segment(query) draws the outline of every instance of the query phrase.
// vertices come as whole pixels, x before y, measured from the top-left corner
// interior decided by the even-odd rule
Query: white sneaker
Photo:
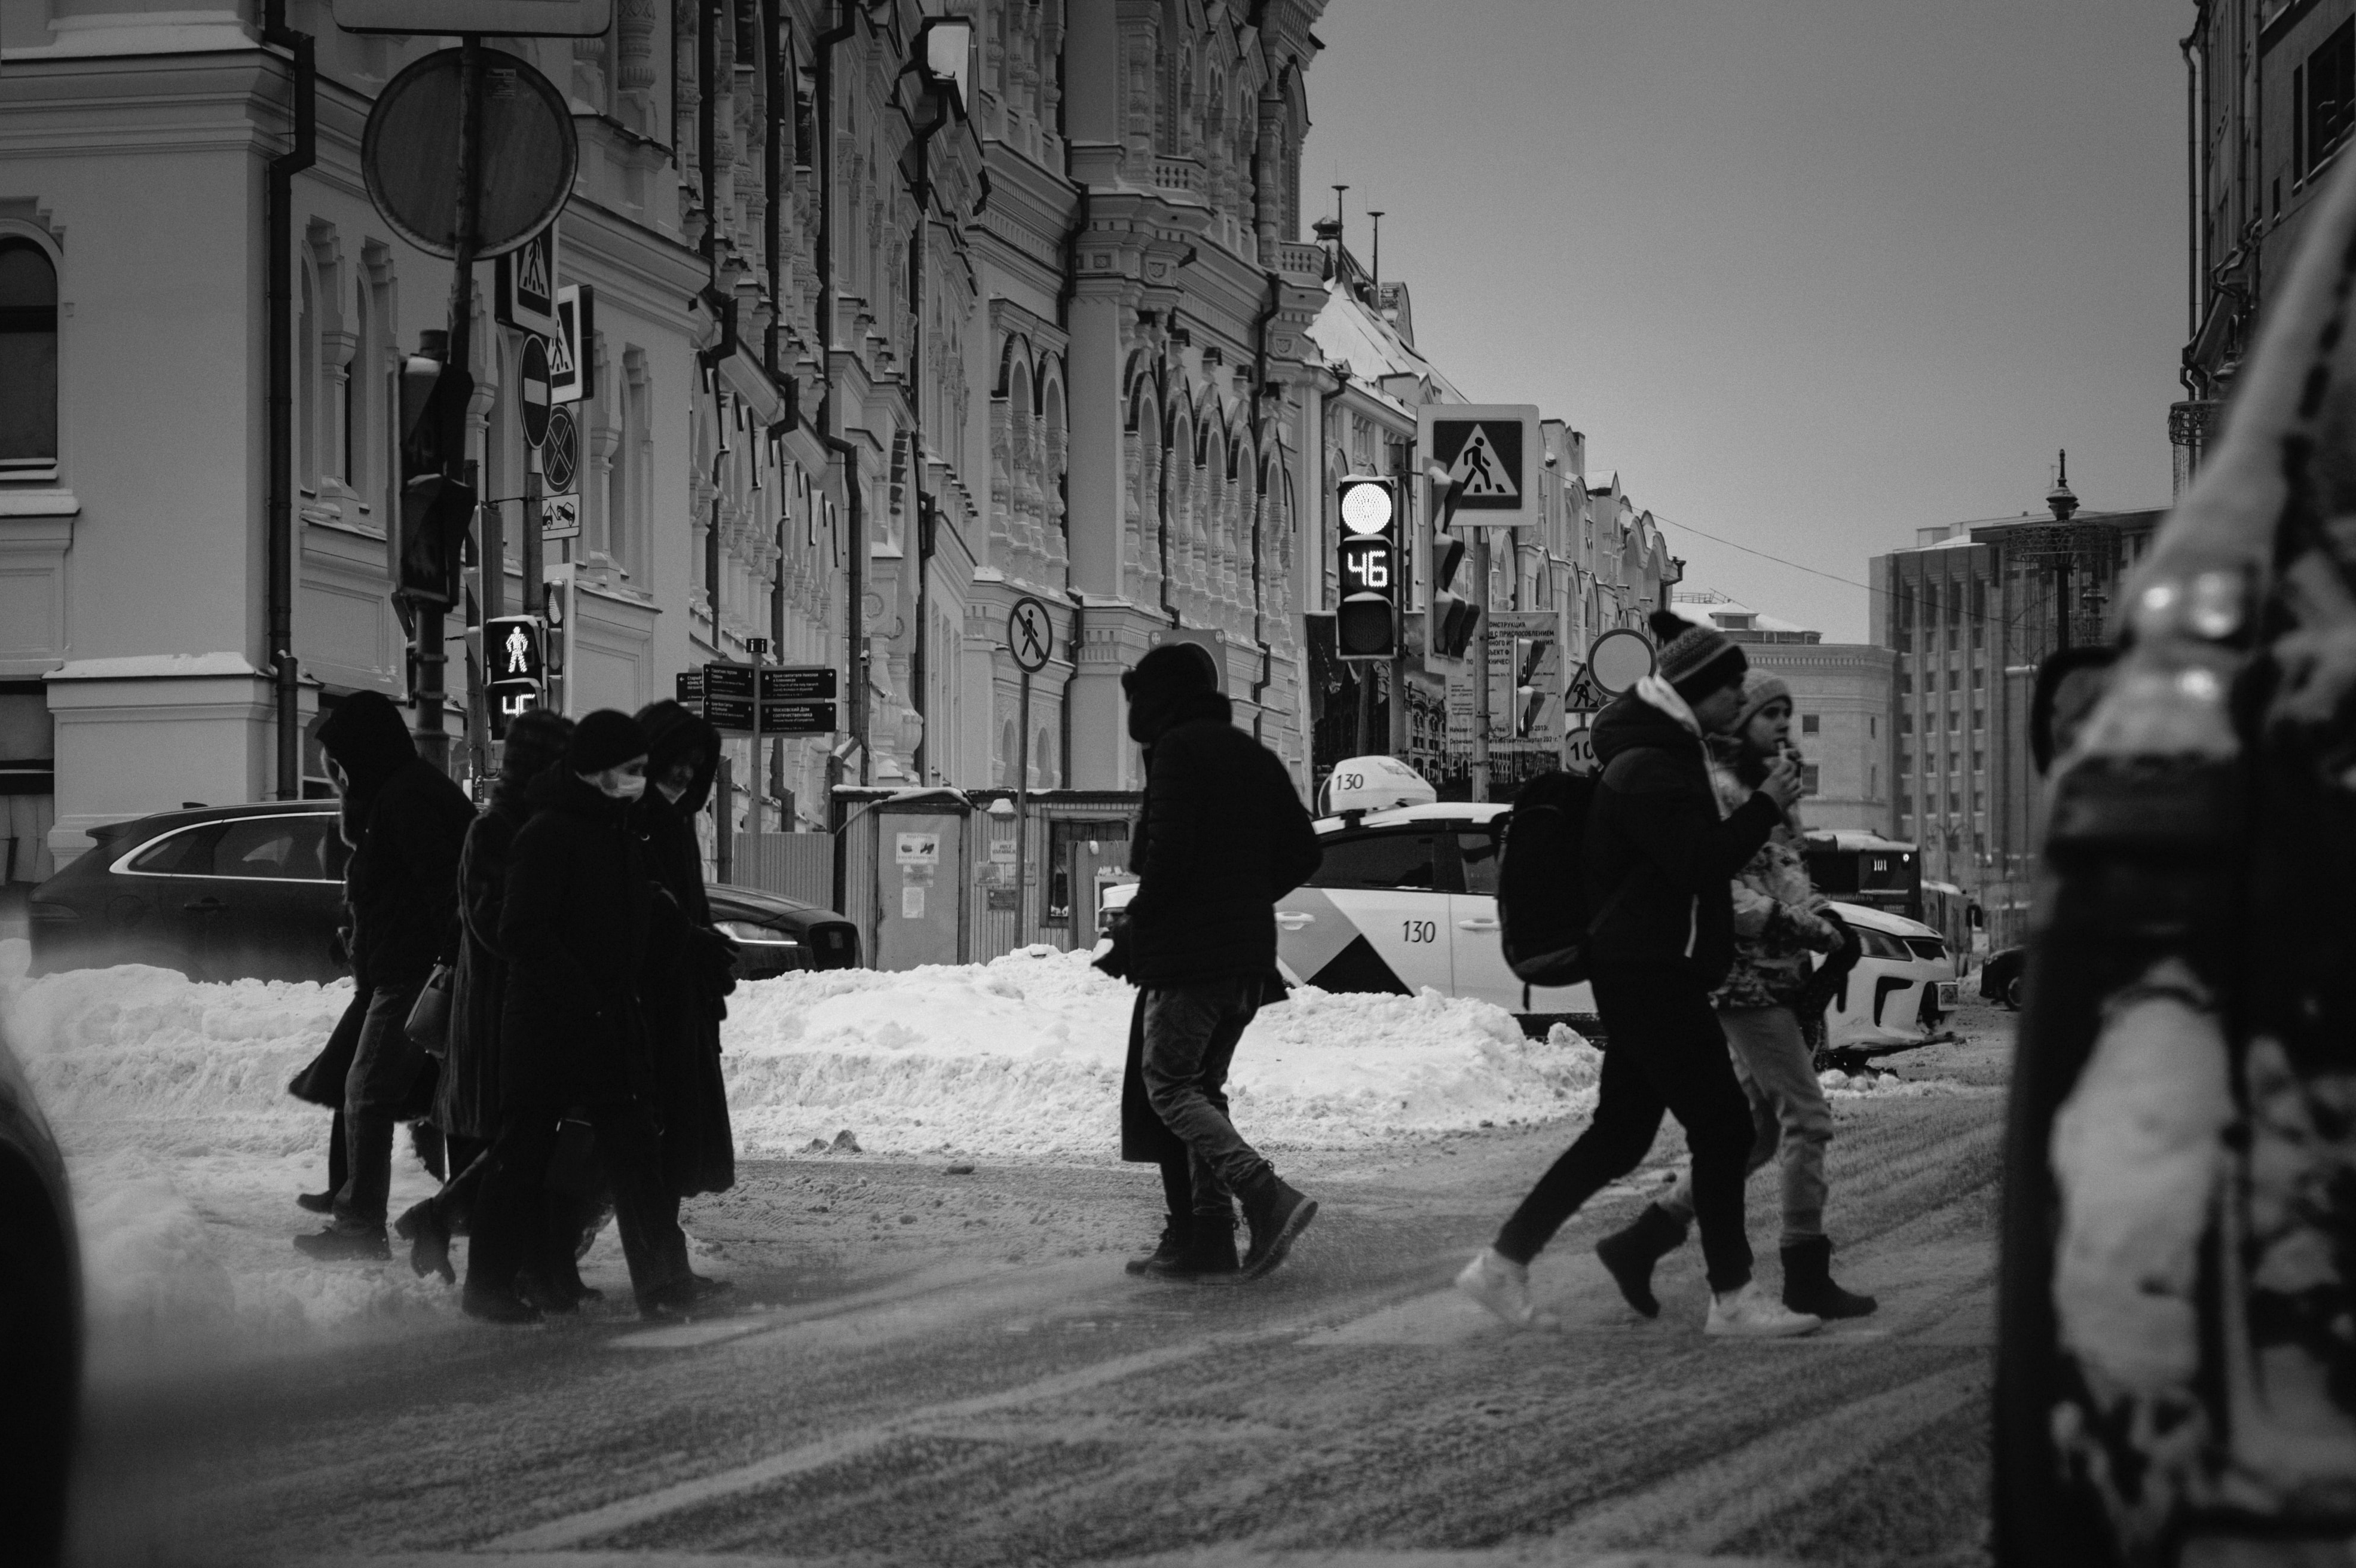
[[[1508,1260],[1491,1246],[1477,1254],[1456,1277],[1455,1286],[1513,1328],[1526,1329],[1554,1329],[1560,1326],[1557,1315],[1537,1309],[1530,1299],[1526,1265]]]
[[[1752,1282],[1735,1291],[1715,1294],[1704,1332],[1710,1337],[1784,1338],[1806,1335],[1821,1328],[1823,1320],[1816,1316],[1792,1311]]]

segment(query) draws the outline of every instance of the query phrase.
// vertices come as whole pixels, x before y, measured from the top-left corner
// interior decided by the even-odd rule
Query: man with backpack
[[[1733,961],[1731,884],[1802,793],[1798,767],[1779,757],[1743,804],[1721,818],[1709,775],[1703,735],[1731,731],[1741,709],[1746,656],[1720,632],[1660,611],[1651,624],[1662,645],[1657,670],[1608,707],[1593,727],[1600,777],[1585,816],[1580,856],[1585,907],[1595,912],[1585,932],[1585,955],[1608,1043],[1592,1121],[1456,1280],[1460,1289],[1517,1328],[1555,1326],[1530,1300],[1526,1265],[1566,1220],[1600,1189],[1634,1169],[1651,1147],[1665,1110],[1677,1115],[1691,1148],[1693,1196],[1713,1299],[1705,1331],[1714,1336],[1779,1337],[1813,1332],[1821,1318],[1794,1312],[1753,1285],[1742,1199],[1752,1120],[1709,997]]]

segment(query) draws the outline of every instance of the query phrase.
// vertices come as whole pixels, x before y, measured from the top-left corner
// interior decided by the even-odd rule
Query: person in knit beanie
[[[1732,878],[1765,843],[1800,792],[1796,767],[1781,759],[1731,811],[1722,814],[1710,775],[1705,736],[1730,732],[1743,706],[1744,652],[1718,628],[1660,612],[1650,622],[1660,643],[1655,668],[1612,703],[1592,726],[1599,768],[1580,838],[1591,986],[1610,1048],[1593,1119],[1457,1278],[1459,1288],[1515,1328],[1553,1327],[1557,1319],[1531,1298],[1527,1264],[1591,1195],[1633,1170],[1652,1147],[1665,1111],[1678,1117],[1692,1152],[1692,1189],[1712,1300],[1703,1331],[1713,1336],[1783,1337],[1814,1331],[1821,1317],[1794,1312],[1755,1286],[1744,1215],[1745,1161],[1754,1141],[1751,1116],[1709,997],[1733,960]],[[1632,1306],[1650,1317],[1660,1304],[1604,1258]]]

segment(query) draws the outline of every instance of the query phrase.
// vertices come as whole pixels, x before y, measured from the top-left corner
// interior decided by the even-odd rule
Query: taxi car
[[[1830,907],[1856,931],[1864,951],[1826,1008],[1823,1064],[1845,1067],[1923,1044],[1957,1005],[1959,986],[1944,938],[1928,924],[1864,905],[1834,900]]]

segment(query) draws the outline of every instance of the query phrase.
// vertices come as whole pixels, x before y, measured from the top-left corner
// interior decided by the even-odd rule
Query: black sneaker
[[[1146,1277],[1173,1280],[1196,1280],[1232,1277],[1240,1271],[1232,1224],[1195,1222],[1191,1242],[1171,1259],[1149,1259],[1143,1271]]]
[[[316,1261],[389,1261],[391,1254],[388,1242],[383,1230],[348,1230],[332,1226],[319,1232],[294,1237],[294,1246]]]
[[[1156,1247],[1151,1253],[1129,1259],[1124,1263],[1124,1272],[1131,1275],[1159,1274],[1181,1260],[1185,1253],[1188,1237],[1188,1226],[1176,1218],[1168,1218],[1165,1222]]]
[[[1318,1204],[1276,1177],[1271,1169],[1263,1169],[1260,1179],[1242,1199],[1252,1238],[1241,1265],[1241,1276],[1246,1282],[1264,1277],[1283,1262],[1291,1245],[1318,1212]]]

